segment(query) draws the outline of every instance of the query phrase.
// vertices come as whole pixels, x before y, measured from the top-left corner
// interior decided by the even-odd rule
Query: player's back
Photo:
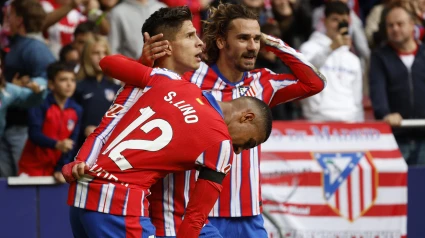
[[[170,80],[163,76],[155,76],[155,80],[151,80],[150,89],[129,108],[116,125],[107,141],[101,149],[100,154],[94,166],[90,168],[89,176],[78,181],[74,196],[69,203],[77,207],[120,215],[147,216],[148,203],[145,198],[149,193],[150,186],[169,173],[193,169],[196,165],[209,167],[218,170],[224,170],[231,158],[230,137],[226,126],[223,120],[219,106],[212,96],[205,96],[197,86],[185,81],[177,80]],[[203,153],[210,147],[224,142],[228,152],[227,157],[223,154],[208,161]],[[119,111],[115,110],[115,114],[119,114]],[[216,155],[220,155],[219,150]]]

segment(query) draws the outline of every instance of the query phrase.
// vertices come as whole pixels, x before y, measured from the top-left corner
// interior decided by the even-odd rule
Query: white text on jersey
[[[185,103],[184,99],[173,104],[176,107],[182,111],[183,113],[184,118],[185,122],[189,124],[198,122],[198,118],[196,114],[195,115],[196,111],[190,104]],[[167,96],[163,96],[165,101],[170,103],[171,104],[173,103],[172,99],[177,95],[176,92],[172,91],[170,92],[169,92]]]

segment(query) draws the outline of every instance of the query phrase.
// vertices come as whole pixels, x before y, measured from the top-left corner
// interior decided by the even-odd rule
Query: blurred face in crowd
[[[101,72],[101,69],[99,65],[100,60],[106,56],[107,54],[107,49],[105,45],[98,42],[99,43],[95,43],[92,47],[91,55],[90,56],[91,62],[95,71],[100,72]]]
[[[76,35],[74,40],[72,44],[73,44],[73,46],[79,53],[81,56],[84,47],[86,43],[87,42],[92,39],[94,38],[93,35],[93,33],[89,32],[85,33]]]
[[[326,30],[326,34],[329,38],[334,39],[337,34],[339,34],[339,30],[338,27],[339,23],[344,21],[349,23],[350,22],[350,18],[348,14],[341,15],[339,14],[334,14],[330,14],[330,15],[324,19],[324,23]]]
[[[10,30],[10,35],[12,35],[12,36],[16,34],[21,26],[23,25],[23,18],[17,15],[15,10],[14,7],[10,7],[10,9],[8,15],[8,19]]]
[[[99,2],[102,7],[106,10],[109,10],[113,8],[118,2],[118,0],[100,0]]]
[[[289,8],[291,8],[290,4],[293,4],[297,1],[295,0],[272,0],[271,3],[274,11],[275,11],[279,14],[283,16],[289,15],[288,14],[288,13],[292,13],[292,9],[288,9]],[[287,11],[289,10],[289,12]]]
[[[172,53],[172,57],[170,63],[168,67],[178,73],[182,74],[185,72],[193,70],[198,69],[200,65],[203,43],[197,35],[196,30],[193,25],[191,21],[188,20],[183,22],[180,30],[176,34],[173,40],[169,40]]]
[[[393,8],[388,14],[386,18],[386,29],[389,42],[394,44],[399,45],[403,44],[413,39],[414,27],[414,22],[410,15],[402,8]]]
[[[54,94],[63,99],[70,97],[73,95],[76,87],[76,77],[74,73],[73,72],[63,71],[59,71],[53,80],[49,80],[49,87],[54,93]]]
[[[259,8],[263,6],[264,4],[264,0],[243,0],[243,4],[248,7],[253,8]]]
[[[74,49],[70,51],[65,55],[65,62],[68,63],[76,65],[78,64],[80,60],[80,56],[77,50],[75,49]]]
[[[257,20],[249,19],[243,19],[239,18],[234,20],[229,24],[229,28],[226,39],[220,38],[217,39],[217,45],[220,50],[219,60],[223,59],[230,67],[238,70],[242,72],[248,71],[254,69],[256,60],[260,47],[260,43],[261,33],[259,24]]]

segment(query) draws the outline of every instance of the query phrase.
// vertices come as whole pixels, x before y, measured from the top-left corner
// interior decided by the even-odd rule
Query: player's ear
[[[241,118],[241,121],[242,123],[247,122],[252,122],[255,118],[255,114],[252,112],[244,112],[244,113]]]
[[[219,49],[223,49],[224,48],[226,43],[224,39],[222,37],[218,37],[216,41],[216,44]]]
[[[166,55],[171,56],[172,52],[172,48],[171,44],[169,44],[167,49],[164,50],[166,54]]]

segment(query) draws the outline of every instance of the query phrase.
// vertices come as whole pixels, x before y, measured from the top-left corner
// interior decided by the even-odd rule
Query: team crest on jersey
[[[255,92],[254,91],[250,86],[242,86],[238,87],[238,88],[240,96],[255,96]]]
[[[104,89],[105,97],[109,102],[110,100],[110,102],[114,100],[115,96],[115,92],[113,90],[109,89],[105,89],[105,91]]]
[[[71,119],[69,119],[67,123],[67,127],[68,131],[73,131],[73,130],[75,126],[75,121]]]
[[[323,170],[322,177],[322,182],[324,193],[324,197],[330,207],[339,215],[345,218],[351,222],[360,217],[372,207],[377,197],[378,172],[377,171],[370,154],[366,152],[335,152],[333,153],[314,153],[315,158]]]

